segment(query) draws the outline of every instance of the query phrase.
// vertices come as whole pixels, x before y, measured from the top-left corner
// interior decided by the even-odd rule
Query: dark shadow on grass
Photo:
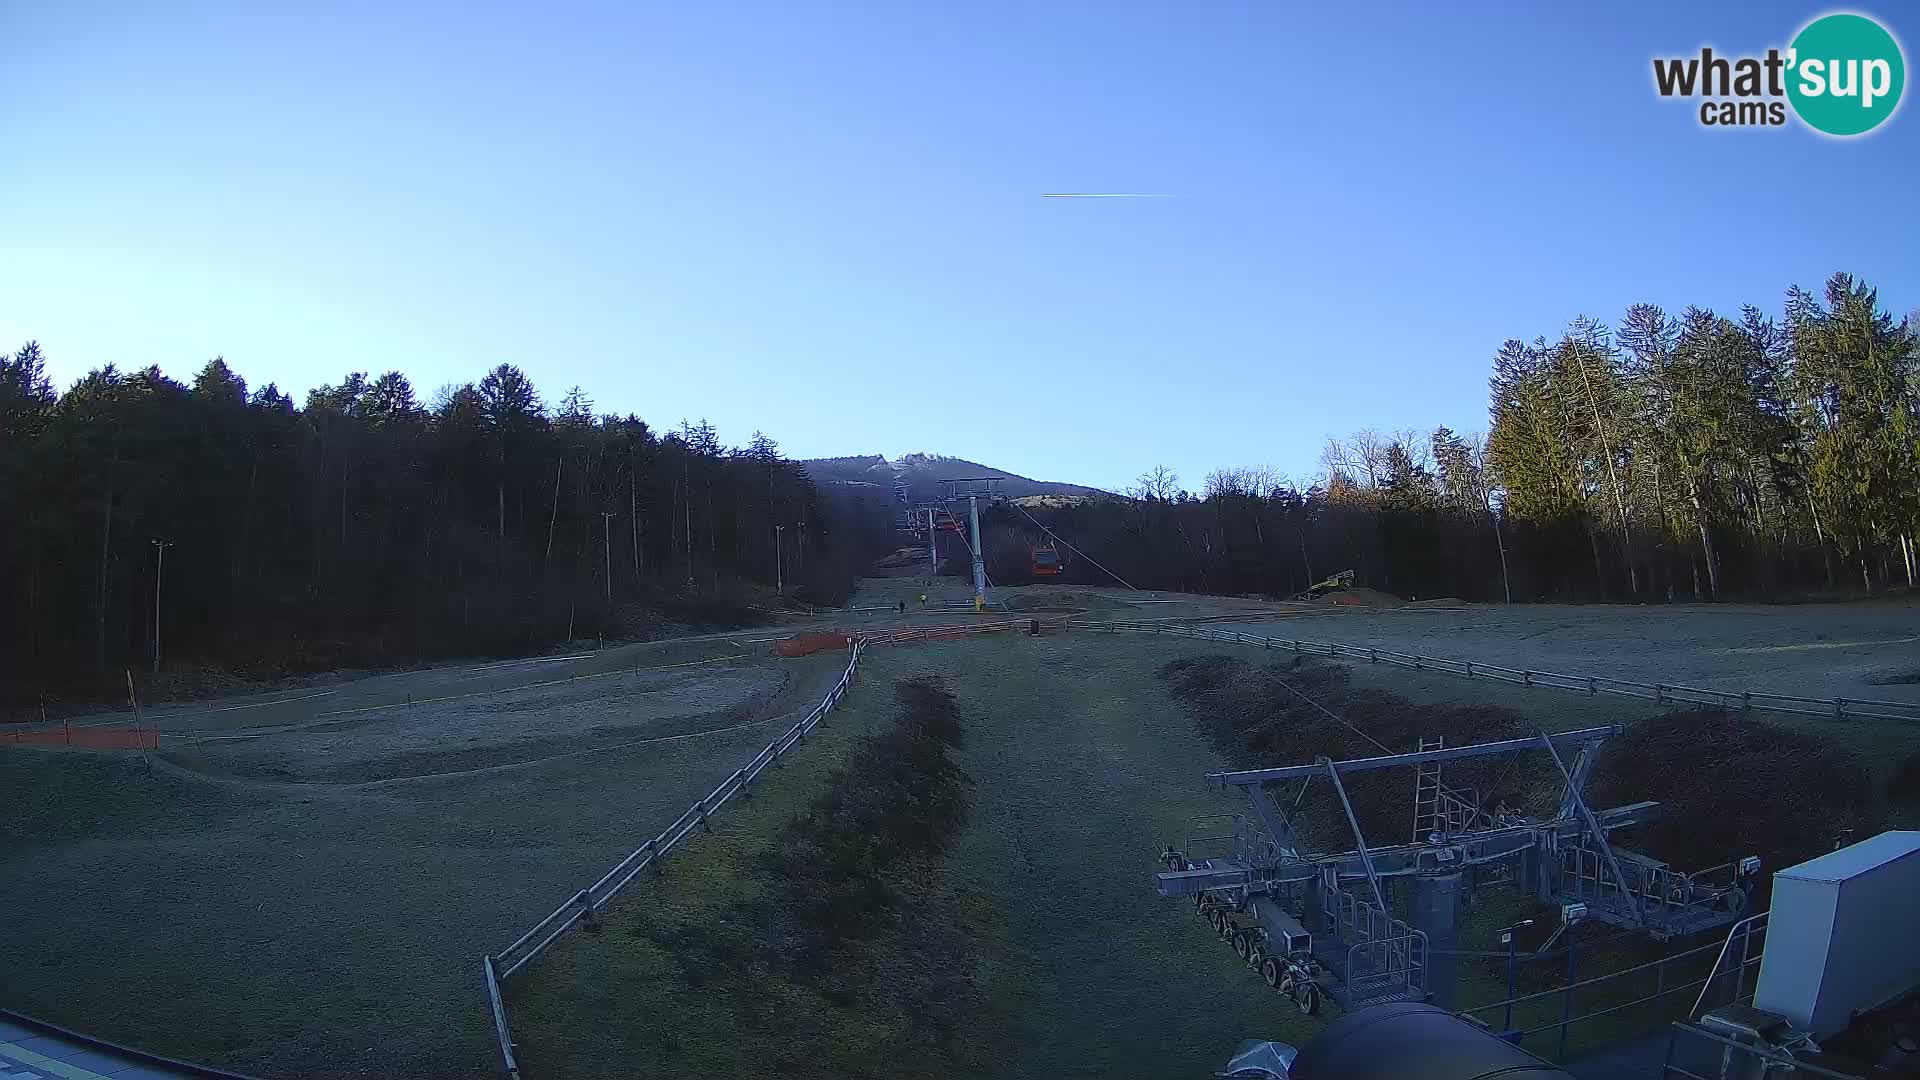
[[[827,789],[788,821],[758,861],[770,884],[710,914],[673,921],[643,920],[633,928],[667,953],[683,986],[706,1000],[724,1000],[744,1034],[740,1065],[756,1064],[770,1075],[806,1077],[946,1076],[967,1074],[969,1021],[986,1006],[981,989],[971,977],[977,946],[963,897],[948,877],[942,860],[969,820],[972,786],[954,757],[963,735],[955,698],[937,678],[918,678],[896,682],[897,713],[893,724],[871,738],[830,774]]]

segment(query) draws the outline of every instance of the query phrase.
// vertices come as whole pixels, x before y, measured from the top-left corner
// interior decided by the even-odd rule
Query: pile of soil
[[[1920,803],[1920,751],[1906,756],[1888,779],[1886,785],[1886,795],[1889,802],[1912,805]]]
[[[1401,598],[1385,592],[1362,586],[1356,586],[1327,593],[1321,598],[1321,602],[1334,606],[1381,608],[1402,607],[1404,602]]]
[[[1590,799],[1598,806],[1655,798],[1664,804],[1661,821],[1619,836],[1627,844],[1690,872],[1755,853],[1768,874],[1833,849],[1837,842],[1864,839],[1885,827],[1868,770],[1855,753],[1814,732],[1777,725],[1737,713],[1702,709],[1673,712],[1630,724],[1625,736],[1610,740],[1590,784]]]
[[[1174,695],[1185,703],[1197,727],[1235,767],[1253,768],[1311,763],[1317,756],[1344,759],[1415,750],[1422,736],[1443,736],[1449,746],[1532,735],[1534,726],[1520,714],[1497,706],[1422,705],[1382,691],[1352,686],[1347,666],[1311,657],[1294,657],[1261,667],[1231,656],[1207,655],[1172,661],[1159,671]],[[1542,813],[1557,799],[1556,771],[1544,752],[1532,751],[1447,765],[1446,783],[1457,790],[1473,789],[1482,804]],[[1348,775],[1342,779],[1370,845],[1411,840],[1413,770],[1387,769]],[[1302,839],[1334,849],[1351,848],[1351,828],[1323,779],[1303,802]]]

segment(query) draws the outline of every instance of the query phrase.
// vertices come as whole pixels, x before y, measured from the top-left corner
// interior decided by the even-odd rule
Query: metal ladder
[[[1441,764],[1437,762],[1422,762],[1416,766],[1412,842],[1423,843],[1432,832],[1443,832],[1447,817],[1442,806]],[[1418,750],[1422,752],[1444,749],[1444,736],[1421,736],[1418,741]]]

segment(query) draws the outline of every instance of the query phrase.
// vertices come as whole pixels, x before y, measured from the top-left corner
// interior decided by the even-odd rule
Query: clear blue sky
[[[1278,4],[511,4],[41,4],[0,6],[0,344],[39,338],[61,386],[106,361],[186,377],[218,352],[255,386],[273,380],[298,396],[349,371],[403,369],[422,396],[508,360],[528,370],[550,403],[581,383],[603,411],[636,412],[660,427],[706,416],[735,444],[764,428],[793,456],[942,451],[1044,478],[1119,486],[1161,461],[1195,487],[1213,465],[1264,463],[1307,476],[1325,436],[1364,427],[1484,429],[1488,360],[1504,338],[1553,334],[1583,311],[1612,319],[1629,303],[1777,306],[1783,289],[1847,268],[1877,284],[1896,313],[1920,304],[1920,117],[1910,102],[1881,132],[1844,144],[1805,131],[1706,132],[1687,105],[1654,97],[1650,57],[1783,45],[1823,4]],[[1886,2],[1860,9],[1883,17],[1915,58],[1920,12]],[[1171,195],[1158,200],[1042,200],[1051,191],[1125,191]]]

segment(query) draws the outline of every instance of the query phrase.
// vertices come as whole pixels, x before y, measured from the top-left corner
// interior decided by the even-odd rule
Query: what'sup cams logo
[[[1840,138],[1861,135],[1880,127],[1897,111],[1904,87],[1905,65],[1901,47],[1891,33],[1875,19],[1852,13],[1834,13],[1818,17],[1800,30],[1786,49],[1769,48],[1764,56],[1726,57],[1704,47],[1697,56],[1655,58],[1652,62],[1655,87],[1662,98],[1700,99],[1698,121],[1706,127],[1779,127],[1785,125],[1790,112],[1815,131]]]

